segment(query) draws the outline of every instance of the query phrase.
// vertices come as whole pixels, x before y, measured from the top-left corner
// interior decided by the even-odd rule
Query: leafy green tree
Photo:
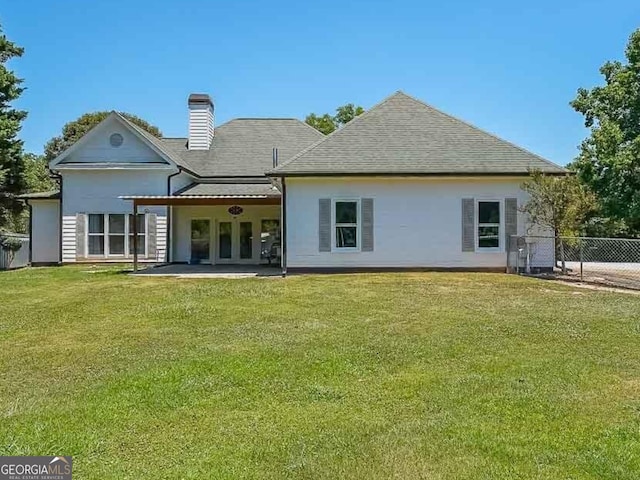
[[[545,175],[539,171],[532,171],[529,179],[522,184],[522,189],[529,194],[529,200],[521,207],[521,211],[527,215],[532,223],[549,229],[554,232],[559,249],[562,265],[562,271],[566,273],[563,236],[577,235],[581,233],[589,217],[597,208],[597,198],[574,175],[560,176],[553,176]]]
[[[59,187],[56,181],[51,178],[47,163],[43,156],[30,153],[25,153],[22,158],[23,166],[24,193],[44,192],[57,190]],[[28,230],[28,209],[24,208],[20,212],[13,215],[9,224],[5,226],[6,230],[19,233],[26,233]]]
[[[615,61],[606,62],[600,69],[606,85],[594,87],[590,91],[581,87],[571,105],[576,111],[584,115],[586,127],[591,128],[590,136],[581,143],[579,156],[569,167],[575,171],[579,177],[599,198],[602,209],[601,213],[605,218],[599,223],[600,228],[604,225],[610,225],[615,229],[613,234],[623,232],[639,234],[640,230],[640,29],[632,33],[625,51],[626,63]]]
[[[10,103],[19,98],[24,89],[21,85],[23,80],[17,77],[6,65],[11,58],[21,57],[23,53],[23,48],[17,46],[6,38],[0,26],[0,229],[10,229],[15,218],[20,215],[24,207],[21,201],[17,199],[16,195],[23,193],[26,187],[23,174],[24,168],[22,152],[23,148],[23,143],[18,137],[22,122],[26,117],[26,112],[13,108]]]
[[[365,112],[364,108],[350,103],[339,107],[336,110],[336,114],[333,116],[327,113],[322,115],[317,115],[314,113],[309,114],[305,119],[306,123],[315,128],[324,134],[327,135],[336,130],[363,113]]]
[[[84,114],[75,120],[64,125],[61,135],[55,137],[48,141],[44,148],[44,157],[48,163],[72,145],[94,127],[106,118],[112,112],[106,111],[99,111]],[[121,111],[120,114],[136,125],[157,137],[162,137],[161,131],[155,126],[135,115]]]
[[[26,153],[23,158],[24,165],[25,169],[24,173],[26,186],[26,190],[28,193],[52,191],[58,189],[58,185],[51,177],[47,162],[44,157],[44,156],[31,153]]]

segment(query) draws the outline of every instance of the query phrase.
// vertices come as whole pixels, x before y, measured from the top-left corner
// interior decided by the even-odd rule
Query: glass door
[[[217,260],[222,263],[232,261],[233,257],[233,244],[232,240],[233,226],[232,222],[226,221],[218,222],[218,231]]]
[[[252,222],[239,222],[239,251],[241,260],[251,260],[253,257],[253,226]]]
[[[247,221],[240,221],[235,219],[231,221],[218,221],[217,228],[216,263],[253,263],[255,255],[254,250],[253,222]]]
[[[191,219],[191,253],[190,257],[191,263],[210,263],[210,219]]]

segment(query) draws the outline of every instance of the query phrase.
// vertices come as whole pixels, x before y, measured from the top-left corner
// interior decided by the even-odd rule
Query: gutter
[[[266,175],[272,178],[299,177],[306,177],[310,178],[319,177],[417,177],[511,177],[518,178],[531,176],[529,172],[436,172],[432,173],[422,172],[341,172],[338,171],[334,172],[297,172],[293,173],[273,172],[268,172]],[[568,170],[563,172],[542,172],[546,175],[559,176],[571,175]]]

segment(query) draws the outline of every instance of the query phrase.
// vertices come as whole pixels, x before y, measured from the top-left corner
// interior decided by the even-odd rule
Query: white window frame
[[[332,252],[337,253],[346,253],[361,252],[361,246],[361,199],[359,198],[332,198],[331,220],[332,230],[331,236],[332,246]],[[338,224],[336,221],[336,203],[349,202],[356,203],[356,224],[349,223],[347,224],[342,223]],[[351,227],[356,226],[356,247],[337,247],[337,237],[336,232],[338,226]]]
[[[130,245],[129,238],[133,233],[129,228],[129,217],[134,215],[130,213],[110,212],[93,212],[86,214],[85,237],[85,243],[88,258],[117,259],[131,258],[133,255],[133,245]],[[124,236],[124,254],[111,254],[109,250],[109,215],[125,215],[124,235],[119,233],[114,235]],[[103,233],[97,234],[89,234],[89,216],[94,214],[99,215],[103,215]],[[89,236],[104,236],[104,241],[103,254],[89,254]],[[144,252],[137,255],[146,257],[148,251],[149,227],[149,216],[145,213],[140,213],[137,215],[144,215],[144,222],[145,228],[143,241],[144,245]],[[139,237],[141,235],[138,231]]]
[[[130,213],[128,213],[125,222],[125,233],[126,237],[125,246],[125,257],[133,257],[133,244],[129,243],[130,236],[134,234],[129,228],[129,217],[134,215]],[[138,254],[140,256],[146,257],[148,253],[148,242],[149,236],[148,232],[149,226],[149,215],[146,213],[138,213],[135,215],[143,215],[144,217],[143,224],[144,222],[144,227],[143,242],[144,248],[143,252]],[[138,236],[141,236],[140,232],[138,232]],[[136,221],[137,219],[133,220]]]
[[[496,252],[504,252],[504,227],[505,229],[504,220],[504,199],[494,198],[475,198],[475,214],[474,223],[475,229],[474,233],[475,251],[479,253]],[[486,223],[480,224],[479,219],[479,203],[498,203],[500,211],[499,212],[500,218],[499,223]],[[489,227],[494,226],[498,226],[498,247],[479,247],[479,229],[480,225]]]
[[[86,215],[85,233],[85,240],[86,256],[94,258],[102,258],[106,257],[107,245],[107,240],[105,226],[105,220],[108,214],[98,213],[91,213]],[[100,233],[90,233],[89,229],[90,221],[89,219],[90,215],[103,215],[103,231]],[[91,254],[89,251],[89,237],[103,237],[103,254]]]
[[[105,232],[106,236],[105,253],[106,256],[112,258],[123,258],[127,257],[128,249],[128,223],[129,221],[128,214],[124,213],[110,213],[105,215]],[[122,215],[124,218],[123,222],[124,224],[124,228],[122,233],[111,233],[109,229],[109,220],[111,215],[115,216],[118,215]],[[123,253],[111,253],[110,248],[110,237],[112,236],[123,237]]]

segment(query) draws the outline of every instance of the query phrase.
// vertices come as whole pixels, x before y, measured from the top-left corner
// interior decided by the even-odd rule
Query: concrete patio
[[[282,271],[280,267],[264,265],[205,265],[201,264],[197,265],[181,264],[165,264],[146,268],[130,274],[137,276],[161,276],[183,278],[238,278],[261,277],[277,277],[282,275]]]

